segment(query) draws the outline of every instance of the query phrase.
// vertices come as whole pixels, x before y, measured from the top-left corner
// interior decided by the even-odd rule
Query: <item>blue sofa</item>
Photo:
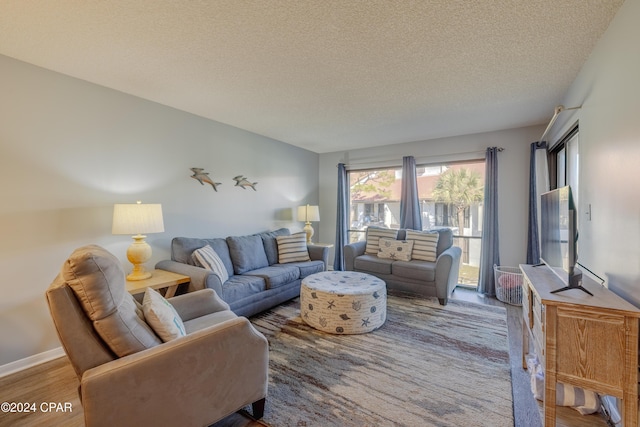
[[[458,282],[461,248],[453,246],[453,237],[452,230],[448,228],[436,230],[439,234],[436,252],[436,262],[418,260],[402,261],[380,258],[375,255],[365,253],[366,240],[344,245],[345,270],[354,271],[371,274],[385,281],[387,285],[387,289],[422,296],[433,296],[437,297],[441,305],[445,305]],[[405,240],[406,230],[399,229],[397,235],[396,240]]]
[[[190,276],[189,291],[209,288],[214,290],[236,315],[248,317],[299,296],[301,280],[308,275],[326,270],[328,259],[328,248],[320,246],[307,245],[310,261],[295,262],[283,264],[278,264],[278,247],[276,237],[290,235],[290,230],[283,228],[278,230],[250,235],[208,239],[185,237],[177,237],[171,240],[171,260],[164,260],[157,263],[156,268]],[[207,269],[197,266],[191,255],[194,251],[207,245],[211,247],[221,259],[230,278],[223,283],[218,275]]]

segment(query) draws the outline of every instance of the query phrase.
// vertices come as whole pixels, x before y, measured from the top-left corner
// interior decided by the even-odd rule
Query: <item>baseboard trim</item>
[[[61,346],[53,349],[37,354],[0,366],[0,378],[38,365],[63,356],[66,354]]]

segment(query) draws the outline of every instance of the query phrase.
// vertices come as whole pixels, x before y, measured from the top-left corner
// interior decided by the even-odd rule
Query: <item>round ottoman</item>
[[[382,326],[386,319],[386,302],[387,298],[386,285],[384,281],[374,276],[362,273],[347,271],[328,271],[310,275],[302,280],[300,301],[301,305],[300,314],[303,321],[314,328],[325,332],[339,334],[357,334],[369,332]]]

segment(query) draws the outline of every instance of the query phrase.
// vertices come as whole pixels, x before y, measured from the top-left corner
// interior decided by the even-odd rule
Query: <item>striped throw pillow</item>
[[[209,244],[192,252],[192,258],[197,266],[199,266],[211,271],[219,277],[222,283],[226,282],[229,278],[229,275],[223,262]]]
[[[421,232],[410,230],[406,230],[406,240],[413,240],[414,244],[412,252],[412,259],[435,262],[437,257],[437,248],[439,233],[437,232]]]
[[[375,227],[368,227],[366,234],[366,244],[365,253],[372,255],[377,255],[379,251],[379,238],[385,238],[396,239],[398,230],[394,229],[381,228]]]
[[[280,264],[298,262],[310,261],[306,240],[306,233],[297,233],[287,236],[276,236],[278,251],[278,261]]]

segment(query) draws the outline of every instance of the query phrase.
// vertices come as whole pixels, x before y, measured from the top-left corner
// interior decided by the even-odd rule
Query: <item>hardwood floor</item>
[[[65,356],[26,370],[0,378],[0,402],[36,402],[36,411],[28,413],[8,413],[0,412],[0,426],[54,426],[61,425],[73,427],[84,425],[82,408],[77,393],[78,379]],[[453,295],[453,299],[483,304],[506,306],[512,375],[515,427],[541,427],[541,404],[534,399],[529,387],[529,376],[521,367],[521,349],[522,345],[521,330],[522,308],[502,303],[494,298],[487,298],[479,295],[473,290],[458,288]],[[583,416],[573,409],[559,407],[557,411],[557,427],[584,427],[607,426],[606,420],[599,415]],[[258,427],[266,425],[250,419],[246,414],[236,413],[215,424],[214,427]],[[50,402],[63,404],[49,410],[49,406],[40,404]],[[71,410],[62,411],[68,401]]]

